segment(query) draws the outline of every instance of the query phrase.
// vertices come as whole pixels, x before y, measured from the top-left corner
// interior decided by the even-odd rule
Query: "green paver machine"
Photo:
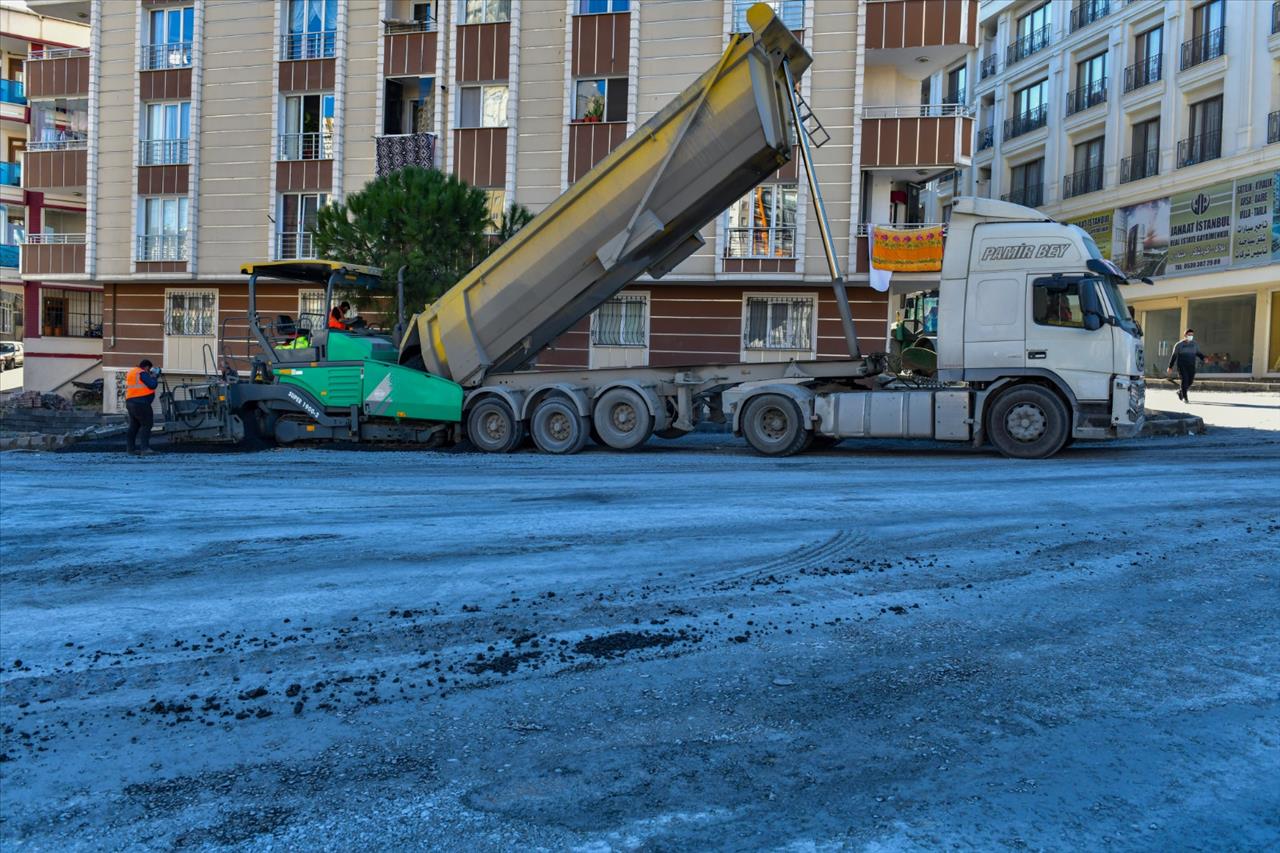
[[[335,294],[379,288],[381,274],[377,269],[330,261],[303,260],[245,264],[241,271],[248,276],[248,344],[251,351],[249,377],[233,369],[225,331],[222,337],[221,375],[212,380],[163,387],[160,396],[167,434],[176,441],[277,442],[286,444],[305,439],[407,442],[430,445],[442,442],[461,417],[463,390],[451,381],[397,363],[399,352],[396,342],[404,325],[402,288],[398,288],[396,329],[387,333],[366,327],[327,328],[327,316],[311,321],[281,315],[271,322],[258,312],[258,278],[325,285],[325,307],[333,305]]]

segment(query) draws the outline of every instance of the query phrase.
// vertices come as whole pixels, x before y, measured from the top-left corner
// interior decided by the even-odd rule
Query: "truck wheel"
[[[596,403],[593,413],[593,425],[601,443],[617,450],[630,450],[642,445],[652,434],[653,418],[640,394],[628,388],[614,388],[602,395]]]
[[[1046,458],[1058,452],[1064,445],[1069,434],[1069,412],[1058,396],[1044,387],[1025,385],[1007,391],[998,397],[990,410],[988,431],[991,442],[1006,457],[1026,459]]]
[[[535,444],[544,452],[558,455],[575,453],[582,449],[587,439],[589,429],[588,420],[580,416],[571,402],[563,397],[553,396],[544,399],[536,407],[530,420],[530,428]]]
[[[490,397],[474,405],[469,412],[466,421],[466,430],[467,436],[476,448],[486,453],[509,453],[518,447],[524,437],[524,426],[516,417],[506,402],[496,397]]]
[[[246,451],[257,451],[270,448],[275,442],[274,431],[274,419],[270,418],[267,412],[257,405],[250,404],[242,407],[239,412],[243,430],[243,435],[239,442],[240,449]]]
[[[741,430],[748,443],[759,453],[772,456],[788,456],[805,449],[812,441],[812,433],[805,424],[802,412],[794,400],[782,394],[764,394],[748,401],[741,420]]]

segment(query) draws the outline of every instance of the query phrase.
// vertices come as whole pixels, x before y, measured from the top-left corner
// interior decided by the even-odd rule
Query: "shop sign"
[[[1231,256],[1232,212],[1235,195],[1234,181],[1225,181],[1200,189],[1173,195],[1170,201],[1170,233],[1167,273],[1171,275],[1182,273],[1196,273],[1229,266]]]
[[[1067,219],[1066,223],[1076,225],[1086,232],[1096,243],[1103,257],[1107,259],[1112,259],[1112,250],[1114,214],[1112,210],[1075,217]]]
[[[1170,198],[1163,198],[1116,209],[1111,259],[1130,277],[1154,277],[1164,275],[1168,258],[1170,238]]]
[[[1232,265],[1246,265],[1270,262],[1273,250],[1272,239],[1275,173],[1270,172],[1235,180],[1235,219],[1232,237]]]

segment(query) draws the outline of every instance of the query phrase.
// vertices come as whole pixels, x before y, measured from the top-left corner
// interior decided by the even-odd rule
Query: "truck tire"
[[[653,418],[640,394],[628,388],[615,388],[606,392],[597,400],[593,412],[593,424],[595,433],[601,443],[616,450],[630,450],[644,444],[652,434]]]
[[[480,451],[490,453],[509,453],[516,449],[524,438],[524,427],[507,403],[498,397],[489,397],[475,404],[468,413],[466,421],[466,433],[472,444]]]
[[[585,445],[589,431],[589,421],[580,416],[571,401],[561,396],[550,396],[539,402],[530,419],[530,430],[535,444],[543,452],[560,455],[576,453]]]
[[[1009,390],[1000,395],[991,407],[988,418],[988,432],[992,445],[1006,457],[1024,459],[1037,459],[1051,456],[1063,448],[1070,433],[1070,415],[1068,409],[1058,396],[1048,389],[1035,385],[1022,385]]]
[[[741,432],[753,449],[762,454],[772,456],[788,456],[806,449],[813,439],[812,431],[805,425],[803,414],[795,401],[783,394],[763,394],[748,401],[741,419]]]

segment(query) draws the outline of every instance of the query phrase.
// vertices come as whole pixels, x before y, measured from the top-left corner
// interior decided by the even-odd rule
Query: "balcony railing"
[[[1272,4],[1271,17],[1271,29],[1270,31],[1272,35],[1280,33],[1280,2],[1276,2]]]
[[[84,47],[45,47],[31,50],[28,56],[28,61],[36,61],[50,59],[60,59],[76,57],[86,57],[90,55],[89,49]]]
[[[1110,8],[1109,0],[1086,0],[1070,10],[1070,31],[1073,32],[1109,14]]]
[[[1066,115],[1071,115],[1105,102],[1107,98],[1109,78],[1103,77],[1092,81],[1083,87],[1068,92],[1066,102]]]
[[[967,117],[972,114],[969,108],[963,103],[942,103],[944,104],[906,105],[863,106],[862,113],[862,119],[907,118],[929,117],[933,118],[954,116]]]
[[[1225,42],[1225,27],[1221,27],[1184,42],[1181,46],[1181,69],[1185,70],[1223,55]]]
[[[187,164],[188,160],[188,139],[161,139],[159,140],[144,140],[140,141],[139,165],[146,166]]]
[[[1070,198],[1087,193],[1101,190],[1103,185],[1103,167],[1098,165],[1075,172],[1064,177],[1062,194],[1064,199]]]
[[[982,58],[980,65],[980,79],[984,80],[998,72],[998,58],[997,54],[993,53]]]
[[[334,57],[336,45],[336,30],[302,33],[285,33],[282,39],[281,56],[282,60],[299,60],[329,58]]]
[[[188,257],[188,242],[186,233],[178,234],[150,235],[139,235],[137,239],[137,261],[186,261]]]
[[[977,150],[980,151],[993,147],[994,143],[994,126],[988,126],[978,130],[977,141]]]
[[[1046,126],[1048,113],[1046,105],[1042,105],[1032,110],[1012,117],[1005,120],[1003,138],[1008,140]]]
[[[1159,150],[1151,150],[1122,159],[1120,166],[1119,183],[1125,183],[1159,175]]]
[[[6,79],[0,79],[0,102],[10,103],[17,105],[23,105],[27,104],[22,81]]]
[[[277,231],[276,254],[276,260],[310,259],[316,257],[314,247],[313,236],[312,232]]]
[[[70,244],[81,245],[86,243],[86,233],[60,233],[44,232],[27,234],[22,243],[27,244]]]
[[[1271,144],[1280,141],[1280,111],[1274,111],[1268,114],[1267,131],[1267,144]]]
[[[1050,38],[1050,28],[1046,26],[1032,32],[1008,45],[1006,52],[1006,66],[1011,65],[1039,51],[1048,46]]]
[[[190,67],[192,63],[192,42],[175,42],[144,45],[142,49],[142,70],[161,70]]]
[[[80,131],[58,131],[52,139],[34,140],[27,143],[26,150],[31,152],[40,151],[75,150],[86,149],[88,145],[88,136],[86,132]]]
[[[778,226],[776,227],[747,227],[726,229],[725,258],[736,259],[795,259],[795,226]]]
[[[313,132],[309,133],[283,134],[280,138],[279,160],[303,160],[332,159],[333,153],[333,134],[329,132]]]
[[[1125,68],[1124,77],[1124,89],[1126,93],[1162,79],[1162,55],[1158,54],[1141,60]]]
[[[396,35],[400,34],[437,31],[437,21],[433,16],[423,20],[404,21],[396,20],[385,20],[384,35]]]
[[[1035,185],[1014,190],[1001,196],[1001,200],[1030,207],[1038,207],[1042,205],[1044,194],[1042,185]]]
[[[1177,167],[1181,168],[1219,158],[1221,154],[1221,130],[1216,130],[1178,141],[1177,149]]]
[[[15,162],[9,163],[0,163],[0,185],[13,186],[21,186],[21,163]]]

